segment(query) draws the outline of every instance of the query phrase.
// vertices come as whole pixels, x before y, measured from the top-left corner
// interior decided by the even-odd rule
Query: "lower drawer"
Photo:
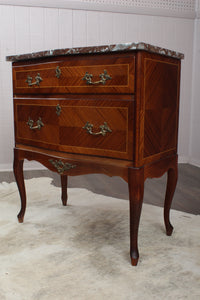
[[[134,102],[123,100],[117,101],[113,100],[109,101],[95,100],[55,100],[33,99],[15,99],[14,105],[15,109],[15,131],[16,143],[20,143],[32,146],[36,146],[49,149],[67,152],[126,159],[133,160],[133,108]]]

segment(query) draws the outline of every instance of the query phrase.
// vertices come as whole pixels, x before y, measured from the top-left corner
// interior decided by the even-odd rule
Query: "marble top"
[[[136,50],[142,50],[167,56],[175,58],[182,59],[184,58],[184,54],[171,50],[152,45],[142,42],[138,42],[140,43],[128,43],[108,45],[101,46],[85,47],[68,48],[62,49],[47,50],[43,51],[25,54],[15,55],[5,57],[7,61],[10,61],[15,62],[23,60],[34,59],[44,57],[62,56],[71,55],[84,54],[97,53],[120,52],[124,52]]]

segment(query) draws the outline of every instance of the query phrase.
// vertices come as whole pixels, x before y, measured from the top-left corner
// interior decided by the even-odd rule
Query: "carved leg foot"
[[[138,244],[138,234],[139,224],[142,206],[143,201],[144,185],[144,170],[142,169],[131,169],[130,167],[129,172],[129,182],[128,180],[129,188],[129,192],[130,214],[130,250],[131,262],[133,266],[136,266],[138,262],[139,257]]]
[[[173,227],[170,222],[170,210],[173,197],[175,190],[176,187],[178,174],[177,169],[177,161],[174,166],[174,168],[170,168],[168,171],[167,185],[165,198],[164,209],[164,220],[166,229],[166,233],[169,237],[171,235],[173,231]]]
[[[21,208],[19,213],[17,217],[18,217],[18,219],[19,223],[23,223],[25,211],[26,209],[26,194],[24,182],[23,169],[23,164],[24,160],[19,160],[17,154],[16,150],[15,152],[14,157],[14,173],[20,196],[21,200]]]
[[[139,252],[137,251],[133,252],[135,251],[131,251],[130,253],[131,261],[132,266],[137,266],[139,258]]]
[[[61,198],[62,200],[63,206],[66,206],[67,204],[67,197],[68,199],[67,192],[67,185],[68,179],[67,175],[61,175],[61,180],[62,194]]]

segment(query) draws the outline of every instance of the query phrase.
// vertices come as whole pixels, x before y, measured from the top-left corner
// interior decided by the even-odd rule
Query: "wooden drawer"
[[[73,153],[78,153],[133,160],[133,111],[134,101],[129,101],[125,100],[119,101],[113,100],[109,101],[91,100],[46,100],[18,99],[14,101],[15,113],[15,127],[16,143],[25,144],[55,150]]]
[[[81,94],[120,93],[128,94],[134,93],[135,69],[135,55],[120,55],[122,56],[116,55],[99,55],[76,57],[77,56],[59,58],[50,63],[47,59],[45,62],[40,63],[32,61],[22,65],[21,63],[15,63],[13,69],[13,84],[14,94],[49,94],[47,93],[62,94],[71,93],[76,94],[83,93]]]
[[[15,126],[16,142],[21,142],[26,144],[35,145],[45,145],[48,147],[59,144],[59,127],[58,120],[56,120],[55,111],[55,107],[51,106],[42,106],[36,103],[37,101],[31,103],[33,104],[27,104],[17,100],[14,102],[15,112]]]

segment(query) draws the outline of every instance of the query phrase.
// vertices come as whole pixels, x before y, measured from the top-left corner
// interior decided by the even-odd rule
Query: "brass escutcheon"
[[[58,104],[56,107],[56,113],[59,117],[61,113],[61,106]]]
[[[61,74],[61,70],[60,69],[58,65],[55,71],[56,74],[54,75],[59,79]]]

